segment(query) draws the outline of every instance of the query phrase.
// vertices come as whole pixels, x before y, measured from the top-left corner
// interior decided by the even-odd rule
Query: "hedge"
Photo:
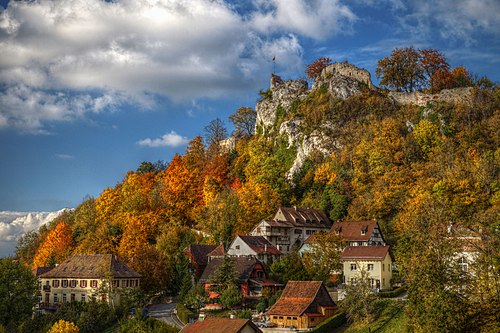
[[[378,295],[381,298],[393,298],[397,297],[403,293],[406,289],[405,287],[401,287],[391,291],[383,292],[379,292]]]
[[[188,324],[190,318],[194,318],[195,314],[187,308],[182,304],[181,303],[177,303],[176,305],[177,315],[180,320],[185,324]]]
[[[332,330],[341,326],[345,323],[347,319],[345,313],[341,312],[331,317],[310,331],[308,332],[313,333],[330,333]]]

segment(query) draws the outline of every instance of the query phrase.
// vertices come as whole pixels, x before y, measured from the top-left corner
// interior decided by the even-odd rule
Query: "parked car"
[[[258,327],[265,328],[275,327],[275,324],[273,322],[267,321],[261,321],[256,323]]]

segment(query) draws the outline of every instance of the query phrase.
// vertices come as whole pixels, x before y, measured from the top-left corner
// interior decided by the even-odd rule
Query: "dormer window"
[[[368,227],[369,226],[363,226],[361,229],[361,235],[366,235],[366,234]]]

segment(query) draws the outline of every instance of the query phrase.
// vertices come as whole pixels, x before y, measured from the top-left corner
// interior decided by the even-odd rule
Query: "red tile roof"
[[[262,236],[237,236],[241,239],[253,250],[258,254],[262,254],[281,255],[282,253],[273,245],[265,238]]]
[[[130,268],[126,265],[114,255],[110,254],[74,254],[59,265],[51,270],[38,276],[41,278],[104,278],[108,272],[112,273],[113,278],[141,278],[142,276]]]
[[[318,313],[317,306],[335,308],[336,305],[329,295],[327,290],[321,281],[289,281],[286,286],[281,296],[268,312],[271,315],[278,315],[301,316],[307,311],[307,315]]]
[[[376,220],[362,220],[360,221],[344,221],[335,223],[331,229],[331,232],[337,233],[341,235],[348,241],[368,241],[373,233],[374,228],[377,223]]]
[[[184,333],[238,333],[243,332],[243,329],[250,328],[252,329],[248,332],[262,333],[262,331],[257,327],[251,321],[247,319],[241,319],[233,318],[235,319],[223,318],[209,317],[204,320],[196,322],[185,327],[179,332]],[[246,332],[249,330],[245,330]]]
[[[347,246],[344,250],[341,256],[342,260],[358,259],[359,260],[365,259],[372,260],[383,260],[388,253],[390,254],[390,246]]]

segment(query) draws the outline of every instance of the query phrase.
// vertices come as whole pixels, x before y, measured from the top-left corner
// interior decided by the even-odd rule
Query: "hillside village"
[[[378,298],[397,297],[410,306],[419,298],[436,299],[436,303],[419,311],[412,320],[425,320],[426,312],[448,303],[450,314],[469,308],[475,321],[470,327],[493,329],[498,322],[498,246],[499,104],[498,90],[461,87],[432,93],[387,91],[373,85],[368,71],[345,62],[326,65],[310,86],[306,80],[286,80],[271,74],[269,90],[263,91],[255,109],[254,133],[238,132],[230,138],[220,137],[205,150],[201,137],[192,141],[184,156],[176,156],[165,168],[148,162],[126,175],[122,183],[85,202],[74,211],[66,213],[19,246],[18,260],[34,269],[39,291],[35,314],[52,313],[72,302],[101,302],[112,305],[131,301],[134,290],[144,292],[157,300],[174,299],[177,303],[177,315],[186,325],[180,332],[216,332],[227,325],[227,332],[260,332],[277,328],[299,330],[340,326],[348,321],[369,323],[374,315],[368,307],[361,314],[348,305],[359,300],[370,304]],[[440,313],[446,327],[462,327],[463,321]],[[153,300],[134,301],[145,317]],[[221,318],[211,314],[240,315],[244,318]],[[445,275],[423,275],[431,269]],[[437,301],[439,293],[446,293],[446,298]]]

